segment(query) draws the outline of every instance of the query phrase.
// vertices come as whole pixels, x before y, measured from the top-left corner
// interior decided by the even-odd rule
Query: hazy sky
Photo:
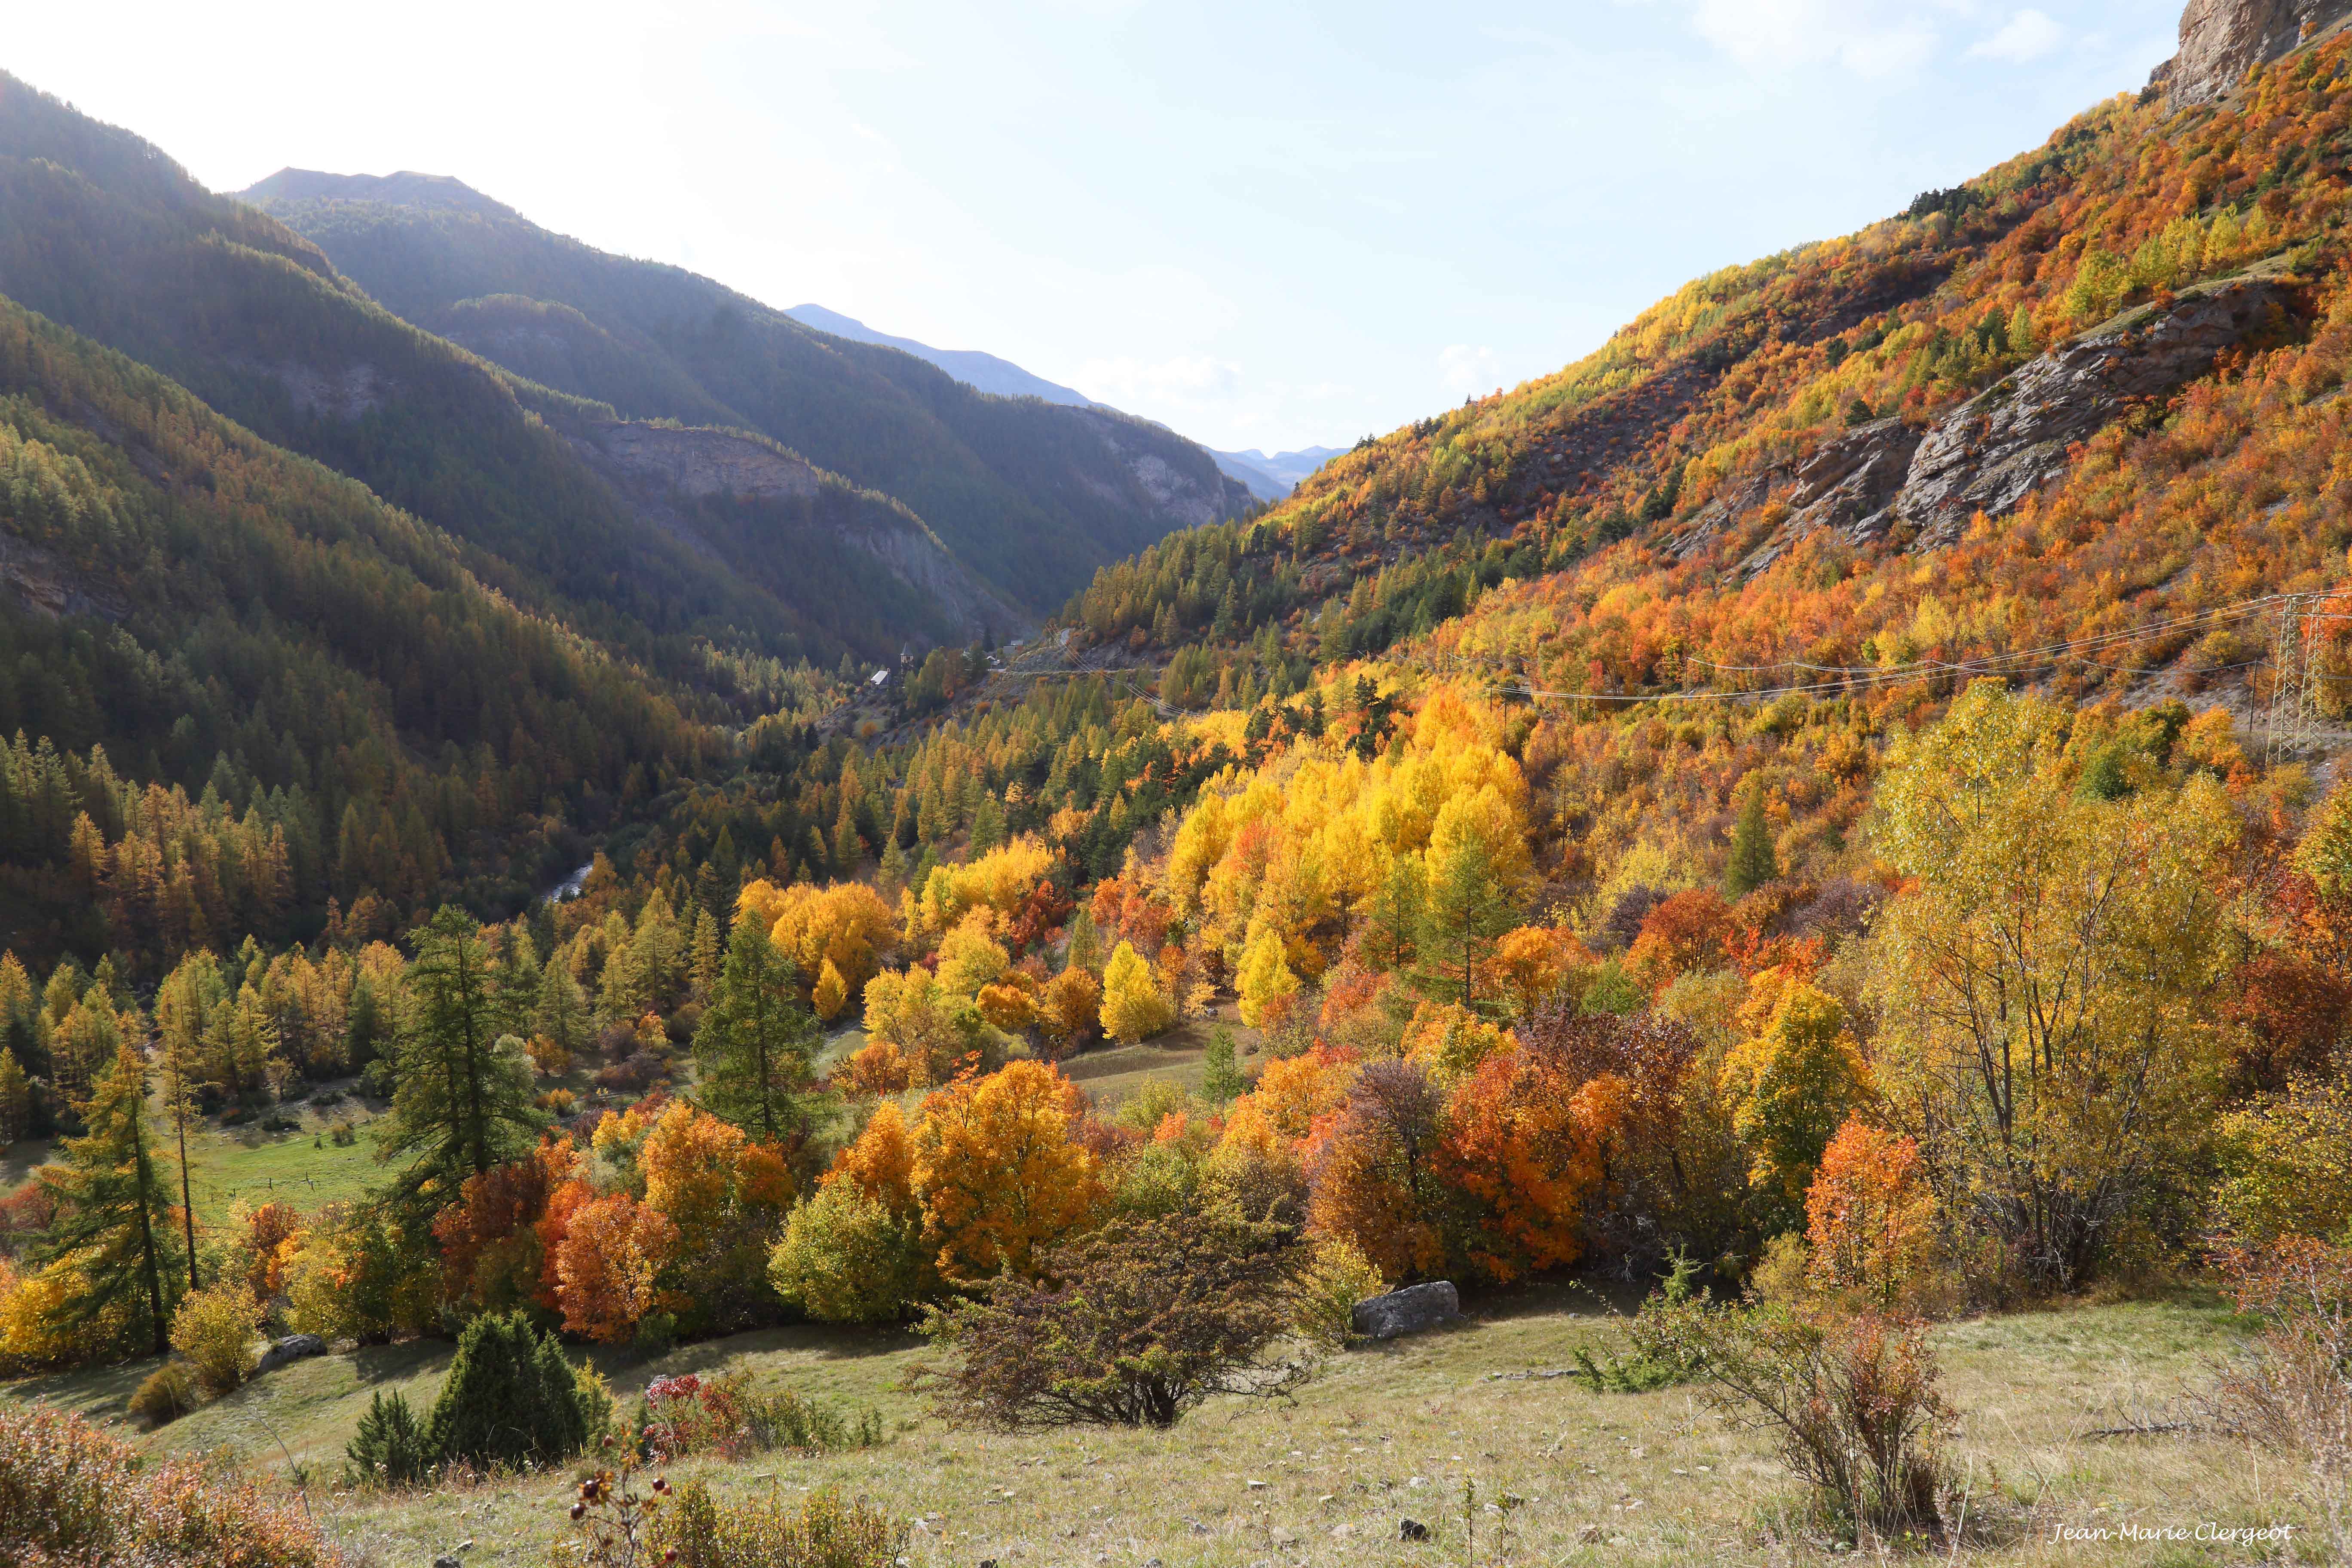
[[[1045,0],[1019,5],[719,0],[642,4],[142,4],[12,6],[0,66],[157,143],[215,189],[236,190],[287,164],[343,172],[453,174],[547,226],[609,249],[684,264],[780,307],[813,301],[945,348],[982,348],[1222,447],[1340,444],[1569,363],[1646,304],[1696,274],[1855,227],[2041,142],[2071,114],[2140,82],[2172,48],[2177,0],[1632,0],[1469,5]]]

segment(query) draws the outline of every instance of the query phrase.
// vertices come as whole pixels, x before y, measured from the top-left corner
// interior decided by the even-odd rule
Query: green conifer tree
[[[1430,871],[1422,916],[1419,947],[1421,988],[1432,996],[1474,1008],[1490,1007],[1500,999],[1483,996],[1478,990],[1479,971],[1493,950],[1495,941],[1517,923],[1516,909],[1485,845],[1475,836],[1465,834]]]
[[[488,959],[478,924],[459,909],[445,906],[418,935],[415,958],[407,973],[411,1005],[399,1038],[394,1104],[380,1141],[380,1160],[410,1162],[402,1184],[411,1191],[436,1175],[451,1190],[467,1174],[479,1174],[530,1152],[544,1118],[533,1106],[532,1067],[520,1049],[501,1043]]]
[[[778,1142],[803,1125],[812,1060],[820,1032],[814,1017],[798,1001],[795,967],[754,920],[737,922],[712,998],[696,1031],[695,1050],[701,1075],[699,1096],[707,1109],[765,1142]]]
[[[1735,826],[1726,875],[1726,892],[1734,900],[1780,877],[1774,843],[1766,816],[1762,786],[1757,782],[1747,790]]]
[[[31,1255],[37,1265],[66,1264],[73,1287],[59,1307],[68,1324],[83,1325],[104,1320],[120,1325],[121,1348],[146,1345],[156,1355],[167,1352],[170,1316],[181,1272],[173,1231],[169,1188],[156,1161],[147,1108],[148,1073],[137,1047],[125,1039],[81,1109],[87,1133],[65,1142],[63,1163],[44,1168],[38,1179],[57,1206],[56,1217]]]
[[[1204,1055],[1203,1096],[1213,1103],[1223,1104],[1230,1101],[1247,1090],[1248,1081],[1236,1064],[1235,1041],[1230,1029],[1221,1025],[1213,1033]]]

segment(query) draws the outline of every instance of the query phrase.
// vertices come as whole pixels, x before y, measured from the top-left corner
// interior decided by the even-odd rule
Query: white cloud
[[[1974,58],[1992,58],[2024,64],[2054,53],[2065,37],[2065,29],[2042,11],[2030,7],[2018,12],[1997,32],[1968,49],[1968,57]]]
[[[1492,348],[1454,343],[1443,349],[1438,357],[1440,379],[1449,395],[1482,395],[1491,392],[1502,383],[1501,358]]]
[[[1693,21],[1697,33],[1749,67],[1767,68],[1830,62],[1865,78],[1898,76],[1927,61],[1937,42],[1937,32],[1923,11],[1949,8],[1946,4],[1920,5],[1917,0],[1698,0]]]

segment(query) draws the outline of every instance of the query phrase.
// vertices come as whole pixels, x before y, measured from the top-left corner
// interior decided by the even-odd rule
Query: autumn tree
[[[924,1205],[924,1236],[941,1274],[951,1280],[979,1280],[1006,1268],[1028,1273],[1037,1249],[1084,1225],[1097,1211],[1105,1194],[1094,1156],[1068,1137],[1080,1108],[1076,1090],[1055,1068],[1031,1061],[1014,1061],[987,1077],[966,1076],[928,1098],[914,1134],[912,1184]]]
[[[1605,1151],[1625,1122],[1633,1090],[1627,1081],[1609,1074],[1578,1083],[1568,1078],[1558,1057],[1513,1046],[1488,1056],[1456,1089],[1447,1110],[1436,1163],[1440,1180],[1475,1200],[1479,1210],[1462,1247],[1472,1266],[1488,1279],[1507,1282],[1529,1270],[1567,1266],[1584,1251],[1584,1206],[1603,1180]]]
[[[1896,1130],[1914,1134],[1932,1184],[1956,1225],[2002,1241],[2033,1279],[2063,1289],[2092,1269],[2118,1227],[2184,1185],[2203,1142],[2218,1056],[2215,989],[2228,953],[2219,861],[2236,833],[2235,813],[2217,780],[2201,773],[2175,787],[2158,778],[2115,800],[2081,790],[2063,742],[2063,714],[2049,704],[1978,682],[1937,726],[1896,745],[1879,788],[1880,850],[1914,885],[1886,906],[1873,928],[1873,990],[1883,1014],[1881,1079]]]
[[[1421,1065],[1406,1060],[1367,1063],[1352,1079],[1334,1123],[1319,1137],[1309,1157],[1311,1225],[1318,1234],[1351,1241],[1390,1279],[1402,1279],[1429,1275],[1442,1268],[1446,1254],[1443,1208],[1444,1194],[1434,1165],[1443,1135],[1444,1099]]]
[[[1938,1247],[1937,1204],[1923,1172],[1916,1141],[1850,1119],[1825,1147],[1806,1197],[1809,1277],[1821,1287],[1864,1291],[1880,1310],[1892,1311],[1911,1302],[1927,1284]]]
[[[1128,942],[1121,941],[1105,967],[1100,1008],[1104,1031],[1123,1043],[1134,1044],[1165,1031],[1175,1022],[1174,1005],[1160,988],[1151,967]]]
[[[1755,1029],[1724,1058],[1719,1082],[1734,1109],[1734,1129],[1753,1155],[1751,1182],[1794,1203],[1811,1184],[1823,1150],[1851,1112],[1871,1099],[1869,1070],[1847,1026],[1845,1009],[1837,999],[1811,984],[1772,971],[1758,976],[1745,1020]]]
[[[645,1179],[644,1205],[667,1221],[676,1232],[666,1271],[681,1306],[680,1318],[698,1329],[748,1327],[764,1305],[766,1259],[793,1195],[792,1182],[781,1152],[773,1145],[752,1142],[738,1128],[680,1101],[671,1103],[655,1122],[638,1152],[636,1163]]]
[[[712,1111],[772,1145],[797,1133],[806,1121],[805,1100],[819,1030],[814,1017],[799,1004],[795,971],[757,921],[738,921],[730,936],[724,965],[695,1036],[695,1052],[701,1069],[700,1099]]]
[[[677,1228],[665,1215],[622,1193],[591,1199],[570,1215],[551,1262],[557,1279],[556,1297],[565,1331],[604,1342],[627,1342],[656,1303],[656,1277],[672,1257],[677,1242]]]
[[[37,1177],[55,1207],[53,1219],[30,1257],[61,1285],[54,1313],[60,1322],[75,1326],[92,1347],[148,1347],[152,1354],[164,1354],[183,1268],[177,1251],[168,1187],[157,1160],[147,1105],[150,1076],[136,1046],[125,1040],[81,1110],[86,1133],[65,1142],[63,1162],[42,1168]]]
[[[32,1122],[33,1100],[30,1080],[11,1047],[0,1047],[0,1149],[11,1144],[29,1132]]]

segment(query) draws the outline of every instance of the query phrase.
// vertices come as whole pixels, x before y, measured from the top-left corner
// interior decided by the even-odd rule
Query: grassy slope
[[[765,1380],[883,1411],[894,1436],[884,1449],[817,1459],[766,1455],[736,1466],[693,1462],[676,1470],[730,1490],[836,1485],[927,1521],[909,1554],[914,1564],[1115,1562],[1209,1564],[1464,1562],[1462,1479],[1475,1479],[1480,1561],[1490,1560],[1497,1518],[1482,1505],[1510,1491],[1529,1500],[1513,1517],[1509,1562],[1813,1562],[1828,1554],[1801,1536],[1776,1549],[1792,1496],[1765,1442],[1725,1428],[1680,1388],[1641,1396],[1596,1396],[1570,1380],[1513,1377],[1567,1365],[1576,1346],[1615,1337],[1583,1293],[1554,1289],[1507,1300],[1459,1331],[1341,1355],[1295,1405],[1216,1402],[1169,1434],[1088,1431],[1012,1437],[952,1432],[904,1384],[922,1352],[909,1339],[790,1328],[683,1348],[652,1363],[610,1358],[607,1375],[628,1399],[656,1374],[741,1365]],[[2016,1565],[2080,1562],[2082,1547],[2049,1543],[2053,1524],[2294,1521],[2278,1468],[2226,1442],[2179,1436],[2101,1442],[2082,1434],[2114,1420],[2119,1400],[2178,1394],[2229,1341],[2229,1320],[2210,1305],[2109,1305],[1955,1323],[1938,1331],[1948,1393],[1965,1420],[1955,1455],[1996,1531],[1976,1561]],[[399,1388],[419,1401],[436,1390],[446,1348],[400,1346],[298,1363],[146,1440],[151,1446],[229,1450],[275,1473],[299,1462],[323,1481],[373,1390]],[[562,1526],[568,1477],[507,1480],[394,1500],[313,1495],[336,1531],[404,1563],[473,1539],[470,1568],[540,1563]],[[144,1365],[16,1384],[6,1392],[110,1415],[145,1369]],[[2109,1544],[2101,1561],[2198,1563],[2229,1558]],[[1407,1514],[1437,1527],[1427,1546],[1399,1544],[1397,1521]]]

